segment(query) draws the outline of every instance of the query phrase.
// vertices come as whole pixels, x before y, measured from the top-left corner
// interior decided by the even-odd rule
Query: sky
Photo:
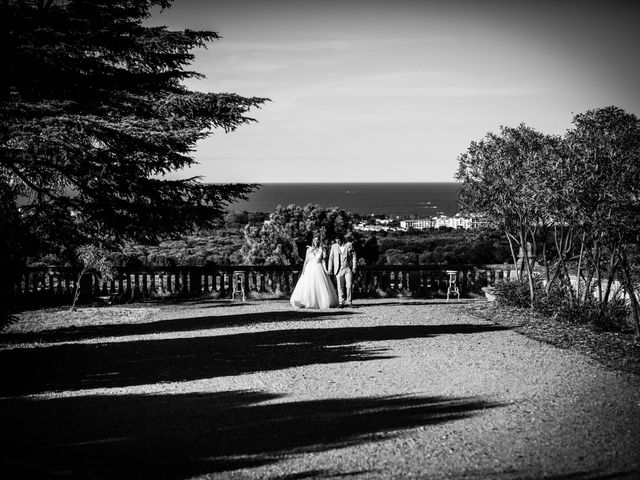
[[[474,142],[504,126],[527,125],[547,134],[563,134],[570,128],[573,115],[612,104],[640,116],[640,54],[640,2],[608,0],[598,1],[438,0],[389,0],[385,1],[309,0],[175,0],[170,10],[155,11],[149,22],[175,29],[207,29],[224,37],[197,52],[192,69],[207,76],[202,80],[189,80],[186,85],[193,90],[266,97],[272,100],[249,114],[258,121],[227,134],[219,130],[198,145],[194,157],[200,164],[172,175],[177,178],[198,175],[213,183],[240,182],[453,182],[459,156]]]

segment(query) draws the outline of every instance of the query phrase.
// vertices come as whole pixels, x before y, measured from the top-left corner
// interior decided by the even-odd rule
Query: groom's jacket
[[[356,254],[351,242],[346,242],[342,253],[340,247],[337,243],[332,244],[329,256],[327,269],[330,274],[337,275],[350,271],[355,273],[357,261]]]

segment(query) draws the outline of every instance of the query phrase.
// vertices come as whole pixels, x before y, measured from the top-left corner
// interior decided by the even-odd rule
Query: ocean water
[[[337,207],[362,215],[376,214],[399,215],[415,215],[427,217],[443,214],[451,216],[458,212],[458,183],[450,183],[277,183],[263,184],[257,191],[251,194],[248,200],[232,204],[229,208],[234,211],[265,212],[273,212],[279,204],[283,206],[294,204],[303,206],[310,203],[319,205],[324,208]]]

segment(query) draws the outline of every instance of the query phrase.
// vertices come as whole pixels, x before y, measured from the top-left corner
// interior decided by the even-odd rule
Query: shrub
[[[186,255],[184,259],[184,264],[188,266],[201,266],[205,265],[206,261],[205,257],[203,255],[191,254],[190,255]]]
[[[390,249],[385,252],[385,257],[387,265],[414,265],[418,262],[418,257],[415,253],[411,252],[404,252],[400,250],[396,249]]]
[[[605,331],[618,332],[627,330],[630,326],[628,322],[629,307],[622,299],[615,299],[606,304],[600,304],[594,299],[589,298],[586,303],[579,303],[571,299],[566,289],[556,285],[549,289],[548,294],[545,290],[541,278],[535,276],[534,283],[536,298],[534,310],[547,317],[553,317],[559,320],[571,323],[590,326],[594,331]],[[506,281],[497,283],[494,288],[497,304],[504,306],[520,308],[530,308],[530,301],[528,280],[525,278],[520,280]]]
[[[630,328],[628,320],[630,312],[630,307],[622,300],[615,300],[603,305],[598,305],[599,309],[599,315],[592,319],[591,322],[592,327],[597,331],[606,331],[619,332],[624,331]]]
[[[114,266],[109,257],[109,252],[102,248],[91,244],[79,246],[76,252],[77,259],[81,262],[82,268],[77,278],[73,300],[70,310],[75,310],[76,304],[79,298],[80,292],[81,280],[87,272],[95,278],[108,280],[113,278],[114,270]]]
[[[619,332],[627,330],[630,326],[627,320],[629,313],[629,308],[623,300],[616,299],[606,304],[601,304],[595,301],[591,301],[581,304],[566,302],[556,311],[556,318],[565,321],[578,324],[588,325],[595,331],[602,331]]]
[[[547,293],[540,284],[540,291],[536,291],[536,303],[534,308],[543,315],[549,317],[556,316],[561,311],[570,307],[572,301],[566,289],[554,283]],[[536,286],[534,283],[534,289]]]
[[[499,305],[520,308],[526,308],[530,307],[530,297],[528,281],[527,279],[522,279],[518,280],[504,281],[496,283],[494,289],[494,293],[496,297],[496,301]],[[536,288],[538,283],[541,285],[541,281],[537,277],[534,281],[534,288]]]

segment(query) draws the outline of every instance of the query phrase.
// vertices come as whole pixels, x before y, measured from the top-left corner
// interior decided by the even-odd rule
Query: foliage
[[[109,259],[109,255],[107,251],[92,244],[80,246],[77,250],[77,258],[85,270],[93,270],[102,277],[109,279],[113,274],[113,264]]]
[[[608,304],[612,301],[612,287],[618,279],[623,283],[628,294],[637,332],[640,336],[640,308],[636,292],[637,277],[634,273],[638,260],[636,252],[640,225],[640,122],[636,116],[614,106],[592,110],[575,116],[572,127],[562,139],[541,134],[523,125],[513,129],[503,127],[498,135],[489,133],[482,142],[473,142],[466,153],[461,156],[457,178],[462,181],[461,204],[467,212],[480,213],[504,229],[508,239],[521,253],[518,263],[513,249],[513,260],[527,273],[530,295],[530,308],[549,301],[553,289],[561,289],[563,299],[556,309],[583,311],[588,315],[597,310],[603,319],[610,316]],[[547,285],[540,292],[534,284],[534,265],[543,264]],[[592,308],[594,292],[597,306]]]
[[[387,265],[412,265],[417,264],[418,258],[416,254],[411,252],[405,252],[401,250],[392,248],[385,251],[385,260]]]
[[[434,230],[418,231],[411,232],[353,232],[353,241],[360,263],[364,265],[387,264],[428,264],[432,263],[447,264],[488,264],[503,263],[508,257],[508,246],[498,231]],[[201,229],[194,234],[173,240],[166,240],[154,245],[127,242],[118,253],[113,253],[109,256],[117,266],[143,267],[148,266],[198,265],[208,264],[227,265],[243,264],[242,248],[245,243],[245,228],[262,229],[264,220],[269,218],[269,214],[243,213],[228,213],[214,228]],[[399,252],[390,263],[386,254],[391,248]],[[43,264],[56,264],[55,257],[49,256]],[[300,243],[303,247],[307,245],[306,240]]]
[[[535,278],[534,284],[536,288],[536,301],[534,305],[534,309],[546,317],[552,317],[561,318],[568,320],[566,316],[573,307],[574,303],[568,294],[568,290],[560,285],[554,285],[549,288],[544,288],[544,283],[539,276]]]
[[[629,324],[627,320],[629,313],[629,308],[623,299],[615,299],[605,304],[600,303],[593,297],[582,303],[575,303],[567,294],[567,290],[559,288],[545,289],[541,277],[534,277],[534,285],[537,293],[535,306],[533,310],[547,317],[552,317],[565,322],[583,325],[587,325],[595,331],[604,331],[619,332],[628,330]],[[492,291],[496,296],[496,302],[502,306],[518,308],[529,308],[529,289],[528,282],[524,279],[515,279],[517,280],[498,282]]]
[[[359,262],[366,265],[371,265],[376,263],[380,256],[380,250],[378,236],[374,233],[364,238],[357,232],[354,232],[355,239],[353,243],[356,250]]]
[[[218,228],[201,230],[193,235],[188,235],[180,239],[172,240],[166,240],[155,245],[148,245],[132,243],[125,244],[119,253],[110,255],[117,266],[134,266],[138,267],[149,266],[204,265],[212,264],[221,265],[240,264],[242,260],[240,253],[244,238],[244,225],[233,226],[222,225]]]
[[[498,231],[492,230],[471,231],[459,229],[455,230],[435,230],[416,231],[410,232],[389,232],[384,236],[378,237],[378,246],[380,254],[378,263],[390,263],[386,251],[395,250],[403,253],[403,255],[394,254],[393,261],[400,264],[488,264],[503,263],[508,257],[508,247]]]
[[[83,276],[87,274],[99,279],[109,280],[113,278],[114,270],[114,266],[109,257],[109,253],[105,250],[92,244],[80,246],[76,252],[78,261],[82,264],[82,268],[77,279],[73,301],[70,310],[74,310],[79,296]]]
[[[535,289],[532,278],[536,257],[536,235],[540,226],[544,226],[550,221],[545,207],[555,164],[561,158],[562,146],[559,138],[545,135],[521,123],[517,128],[501,127],[499,134],[489,133],[479,142],[472,142],[466,153],[460,155],[456,179],[462,182],[460,193],[460,203],[463,211],[484,216],[489,221],[503,230],[511,246],[512,256],[516,264],[515,250],[522,252],[523,268],[526,268],[529,287],[530,307],[535,303]]]
[[[389,264],[386,251],[394,249],[402,253],[394,257],[396,264],[449,264],[488,264],[503,263],[508,257],[508,246],[499,232],[490,230],[475,231],[442,229],[409,232],[353,232],[353,241],[360,263],[364,265]],[[245,243],[245,228],[260,229],[269,215],[265,213],[229,212],[211,228],[203,228],[193,234],[176,239],[162,241],[156,244],[126,242],[117,253],[111,253],[110,258],[116,266],[144,267],[150,266],[201,265],[234,265],[243,263],[242,247]],[[64,260],[54,255],[48,255],[30,263],[34,265],[64,265]],[[306,246],[306,240],[300,244]]]
[[[0,329],[4,327],[12,318],[11,314],[14,307],[14,300],[11,293],[12,283],[19,271],[25,264],[30,239],[15,202],[16,198],[15,190],[9,188],[7,184],[0,181]]]
[[[495,284],[493,292],[499,305],[518,308],[525,308],[530,307],[529,283],[524,279],[514,279],[516,280],[498,282]],[[535,287],[539,287],[537,280],[534,284]]]
[[[620,332],[629,330],[629,324],[627,320],[629,313],[629,309],[625,302],[619,299],[604,304],[591,300],[579,304],[571,302],[563,302],[555,312],[556,318],[569,322],[579,324],[588,325],[595,331],[601,331]]]
[[[591,234],[599,234],[614,242],[631,234],[636,234],[640,219],[640,142],[640,121],[635,115],[627,113],[616,107],[607,107],[576,115],[573,120],[574,127],[567,134],[566,138],[571,157],[571,166],[576,173],[572,187],[573,199],[567,199],[574,207],[578,222]]]
[[[262,225],[246,225],[245,230],[245,242],[242,248],[242,256],[246,264],[267,265],[288,265],[297,264],[302,261],[306,247],[310,244],[314,235],[319,235],[322,243],[326,246],[337,235],[345,235],[353,231],[354,218],[351,213],[339,208],[322,209],[321,206],[309,204],[303,207],[292,204],[286,207],[279,206]]]
[[[176,31],[143,25],[153,6],[170,7],[166,0],[72,0],[61,2],[27,0],[1,3],[0,15],[3,19],[2,40],[5,58],[0,95],[0,184],[23,198],[22,219],[33,235],[49,245],[49,251],[61,246],[69,247],[99,238],[116,242],[126,238],[149,242],[167,235],[184,234],[197,225],[209,225],[222,215],[225,205],[249,193],[255,185],[205,185],[197,179],[167,180],[166,174],[192,165],[194,145],[217,128],[227,132],[254,120],[246,116],[250,108],[260,106],[266,99],[242,97],[234,94],[202,93],[188,90],[181,82],[200,75],[186,69],[194,57],[191,51],[219,38],[217,33],[209,31]]]
[[[640,129],[640,120],[636,116],[616,107],[605,107],[574,116],[574,128],[567,133],[566,140],[570,154],[570,165],[573,172],[572,195],[565,202],[572,206],[570,219],[579,236],[578,280],[585,270],[585,291],[590,291],[592,281],[596,283],[599,294],[599,302],[603,305],[608,304],[611,291],[608,287],[616,276],[620,277],[629,295],[637,333],[640,336],[640,312],[633,273],[634,267],[633,253],[637,245],[640,228]]]

